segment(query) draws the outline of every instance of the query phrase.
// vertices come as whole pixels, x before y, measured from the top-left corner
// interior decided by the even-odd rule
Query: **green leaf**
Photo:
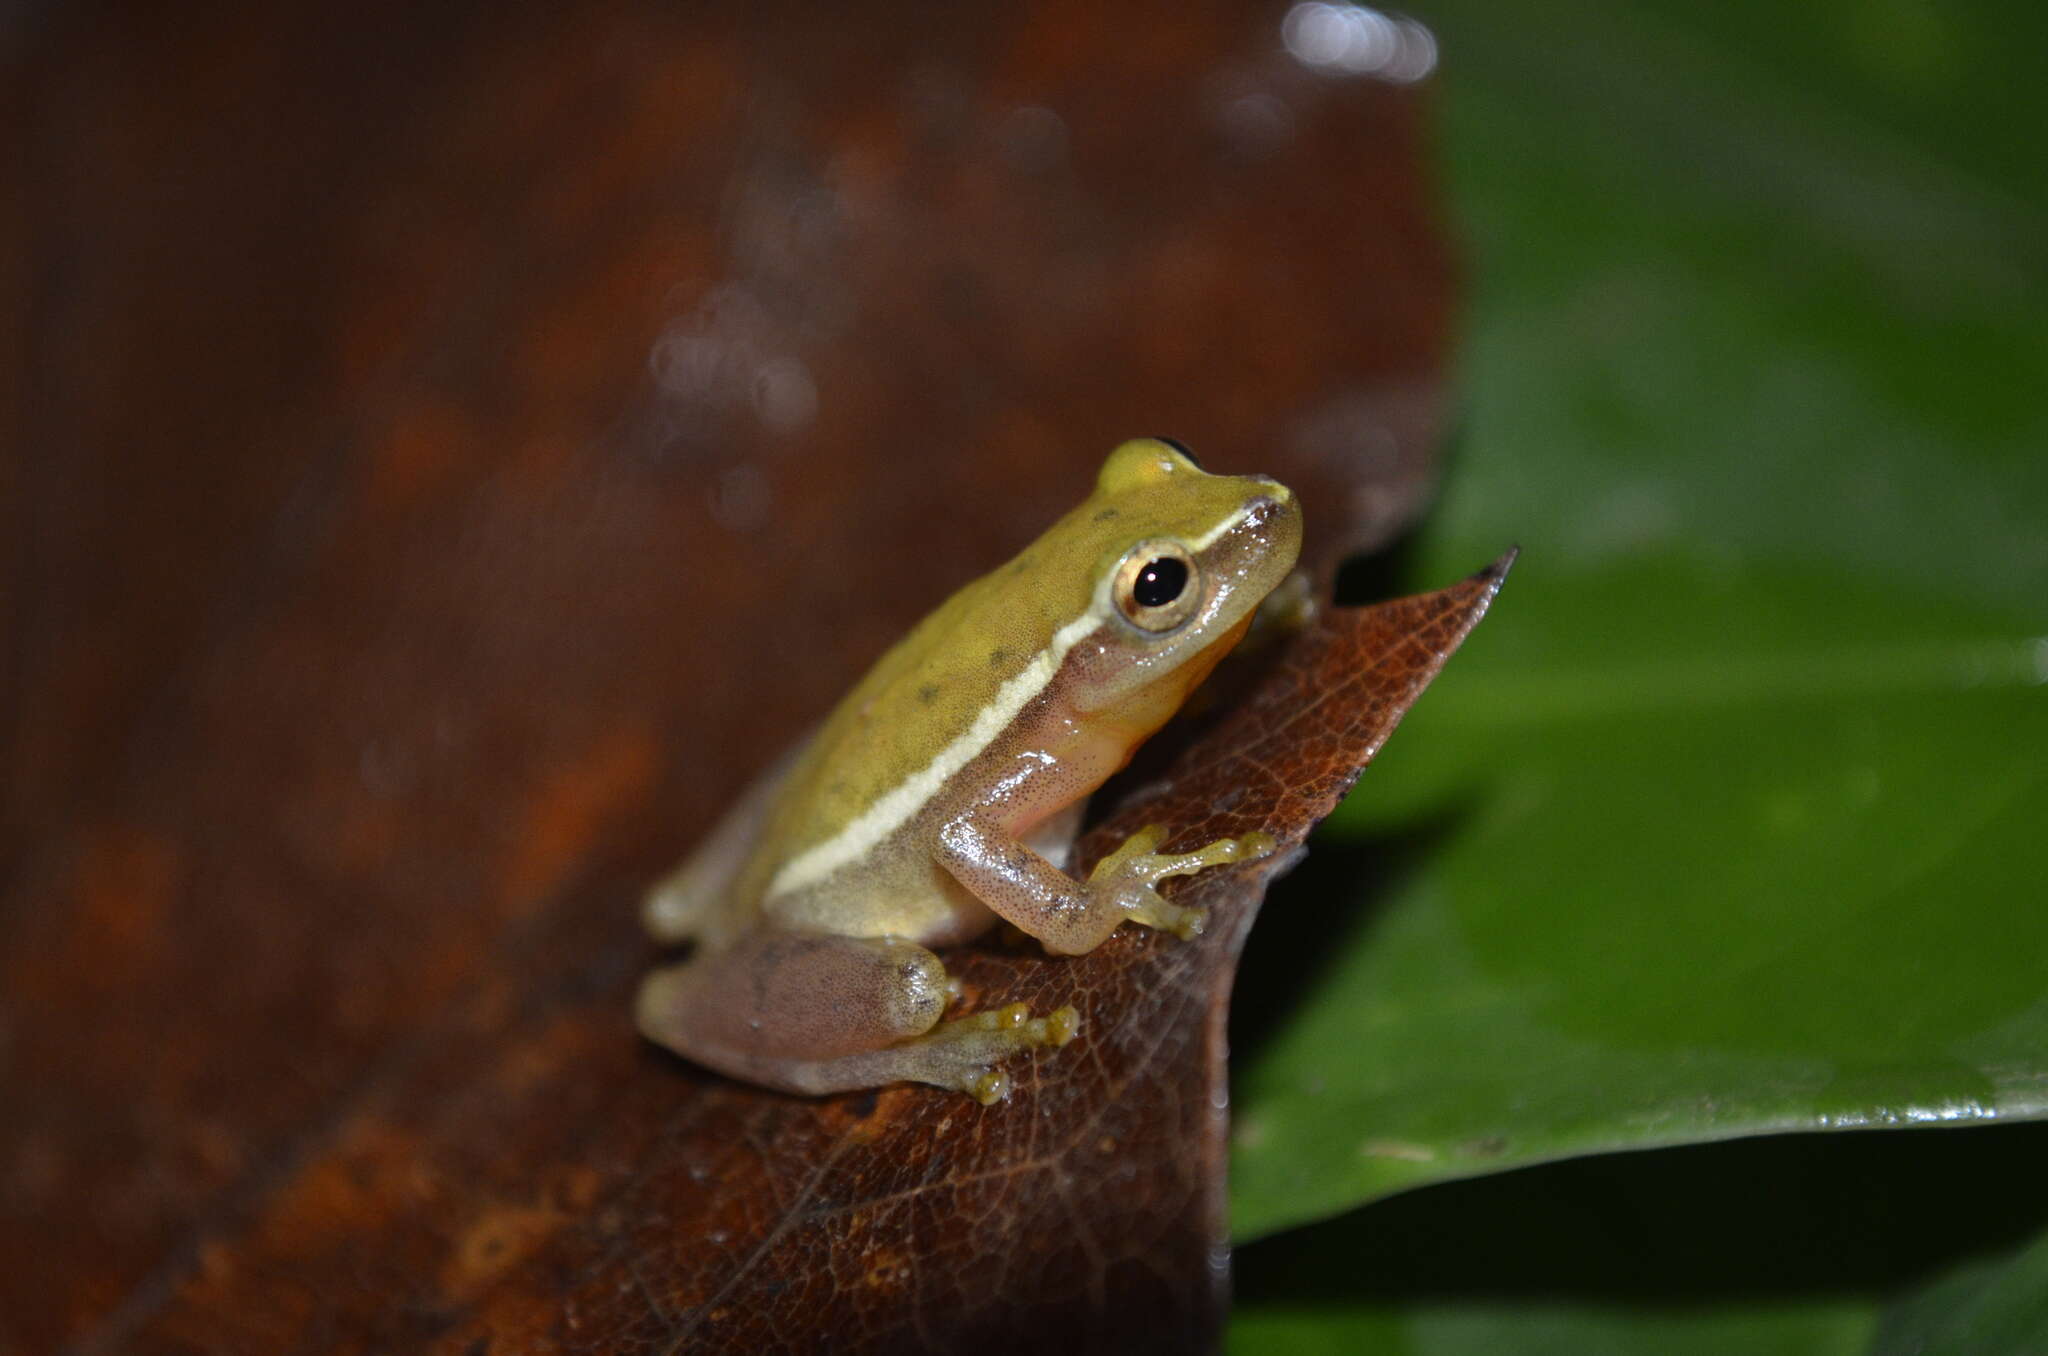
[[[1958,1269],[1897,1302],[1885,1314],[1870,1356],[1915,1356],[1938,1352],[1950,1356],[2007,1356],[2011,1353],[2048,1350],[2048,1233],[2011,1255],[1977,1260]]]
[[[1404,1309],[1362,1307],[1293,1309],[1257,1306],[1233,1319],[1227,1350],[1249,1356],[1482,1356],[1511,1351],[1519,1356],[1632,1356],[1649,1351],[1668,1356],[1851,1356],[1863,1351],[1872,1320],[1868,1306],[1851,1301],[1770,1305],[1736,1303],[1695,1310],[1642,1310],[1549,1303],[1420,1306]]]
[[[2033,682],[2033,641],[1956,610],[1912,614],[1883,593],[1807,583],[1784,571],[1763,591],[1634,564],[1572,577],[1531,568],[1381,757],[1378,794],[1354,797],[1329,845],[1398,843],[1404,825],[1442,824],[1414,872],[1352,921],[1313,998],[1242,1070],[1236,1165],[1240,1232],[1251,1237],[1413,1184],[1560,1156],[1784,1130],[1951,1122],[2048,1113],[2048,911],[2037,907],[2048,784],[2048,703]],[[1614,653],[1615,616],[1658,617],[1648,659]],[[1282,893],[1269,910],[1313,907]],[[1545,666],[1509,662],[1541,651]]]
[[[1585,1158],[1422,1190],[1242,1249],[1231,1348],[1243,1352],[1411,1353],[1448,1356],[1495,1352],[1861,1353],[1881,1327],[1944,1352],[1966,1330],[1982,1333],[1989,1351],[2039,1350],[2016,1319],[2044,1293],[2038,1255],[1983,1265],[1920,1293],[1925,1276],[1951,1276],[1959,1261],[2037,1234],[2048,1211],[2048,1178],[2037,1172],[2048,1123],[1955,1134],[1787,1135],[1637,1154]],[[1886,1310],[1885,1296],[1914,1296]],[[1879,1345],[1880,1356],[1914,1349]]]
[[[1512,540],[1526,552],[1491,616],[1389,744],[1298,879],[1270,900],[1246,960],[1233,1191],[1237,1232],[1251,1238],[1417,1185],[1562,1156],[1805,1129],[1968,1123],[2048,1114],[2048,687],[2048,235],[2038,173],[2002,192],[1823,102],[1783,68],[1763,28],[1598,4],[1464,14],[1440,5],[1455,215],[1474,229],[1477,270],[1462,457],[1415,559],[1416,586],[1462,574]],[[1840,97],[1881,107],[1856,38],[1795,27],[1795,39],[1847,66],[1813,78]],[[1936,19],[1959,52],[1984,48],[1994,15],[1945,9]],[[1958,83],[1894,100],[1900,108],[1974,97]]]

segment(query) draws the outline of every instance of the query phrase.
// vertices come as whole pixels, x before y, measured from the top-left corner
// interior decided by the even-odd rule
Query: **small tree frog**
[[[1292,572],[1300,548],[1301,516],[1293,494],[1270,478],[1207,474],[1178,443],[1141,438],[1113,450],[1087,499],[1012,560],[952,596],[883,657],[807,741],[748,790],[690,860],[649,895],[643,919],[657,940],[696,944],[688,960],[650,974],[637,997],[639,1028],[654,1041],[719,1072],[776,1089],[816,1095],[912,1080],[965,1091],[987,1105],[1008,1095],[1002,1060],[1027,1048],[1063,1045],[1079,1026],[1072,1007],[1032,1018],[1021,1004],[942,1021],[955,988],[931,947],[963,942],[1006,920],[1054,953],[1087,953],[1126,920],[1192,937],[1203,920],[1159,895],[1160,880],[1272,852],[1270,835],[1218,840],[1190,853],[1158,853],[1166,831],[1153,825],[1130,837],[1080,881],[1063,869],[1087,798],[1161,725],[1244,634],[1261,602]]]

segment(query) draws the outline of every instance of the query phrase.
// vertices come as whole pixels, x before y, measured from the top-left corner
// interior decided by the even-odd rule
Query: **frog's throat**
[[[765,894],[771,899],[818,883],[844,867],[864,859],[872,849],[918,814],[961,770],[1007,730],[1024,707],[1047,687],[1073,647],[1105,623],[1092,609],[1063,626],[1031,663],[1005,681],[968,727],[929,762],[889,790],[839,832],[790,859],[774,876]]]

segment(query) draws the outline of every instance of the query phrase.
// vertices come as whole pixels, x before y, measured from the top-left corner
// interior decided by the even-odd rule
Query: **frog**
[[[1153,823],[1128,836],[1081,878],[1067,870],[1088,797],[1182,706],[1294,573],[1303,530],[1296,496],[1270,476],[1210,474],[1177,440],[1141,437],[1114,448],[1086,498],[1012,559],[955,593],[883,655],[813,733],[755,780],[686,862],[647,894],[641,920],[658,943],[692,945],[687,958],[648,973],[635,1000],[638,1028],[650,1040],[709,1070],[780,1092],[817,1096],[911,1082],[960,1091],[989,1106],[1010,1095],[1012,1057],[1072,1041],[1081,1021],[1072,1005],[1037,1016],[1017,1002],[947,1019],[962,992],[937,953],[1007,924],[1056,956],[1091,952],[1125,922],[1193,939],[1205,916],[1162,895],[1161,882],[1273,854],[1276,840],[1263,831],[1165,853],[1166,828]]]

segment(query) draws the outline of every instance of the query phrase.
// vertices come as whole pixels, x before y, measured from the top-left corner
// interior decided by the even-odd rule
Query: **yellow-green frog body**
[[[1259,604],[1291,573],[1300,545],[1300,514],[1291,492],[1267,478],[1208,475],[1175,444],[1146,438],[1121,445],[1106,461],[1091,496],[1013,560],[958,592],[885,655],[794,756],[762,778],[685,866],[649,897],[645,921],[659,939],[696,941],[695,955],[648,978],[638,1004],[645,1034],[696,1061],[749,1081],[805,1093],[831,1092],[909,1079],[955,1087],[992,1102],[1008,1089],[997,1063],[1024,1047],[1065,1043],[1078,1021],[1071,1009],[1033,1020],[1017,1006],[941,1024],[951,985],[931,947],[970,939],[1005,919],[1058,953],[1087,952],[1126,919],[1191,935],[1200,919],[1165,902],[1153,887],[1161,879],[1271,850],[1270,839],[1224,840],[1190,854],[1157,854],[1158,831],[1137,834],[1082,882],[1062,870],[1087,796],[1125,763],[1243,634]]]

